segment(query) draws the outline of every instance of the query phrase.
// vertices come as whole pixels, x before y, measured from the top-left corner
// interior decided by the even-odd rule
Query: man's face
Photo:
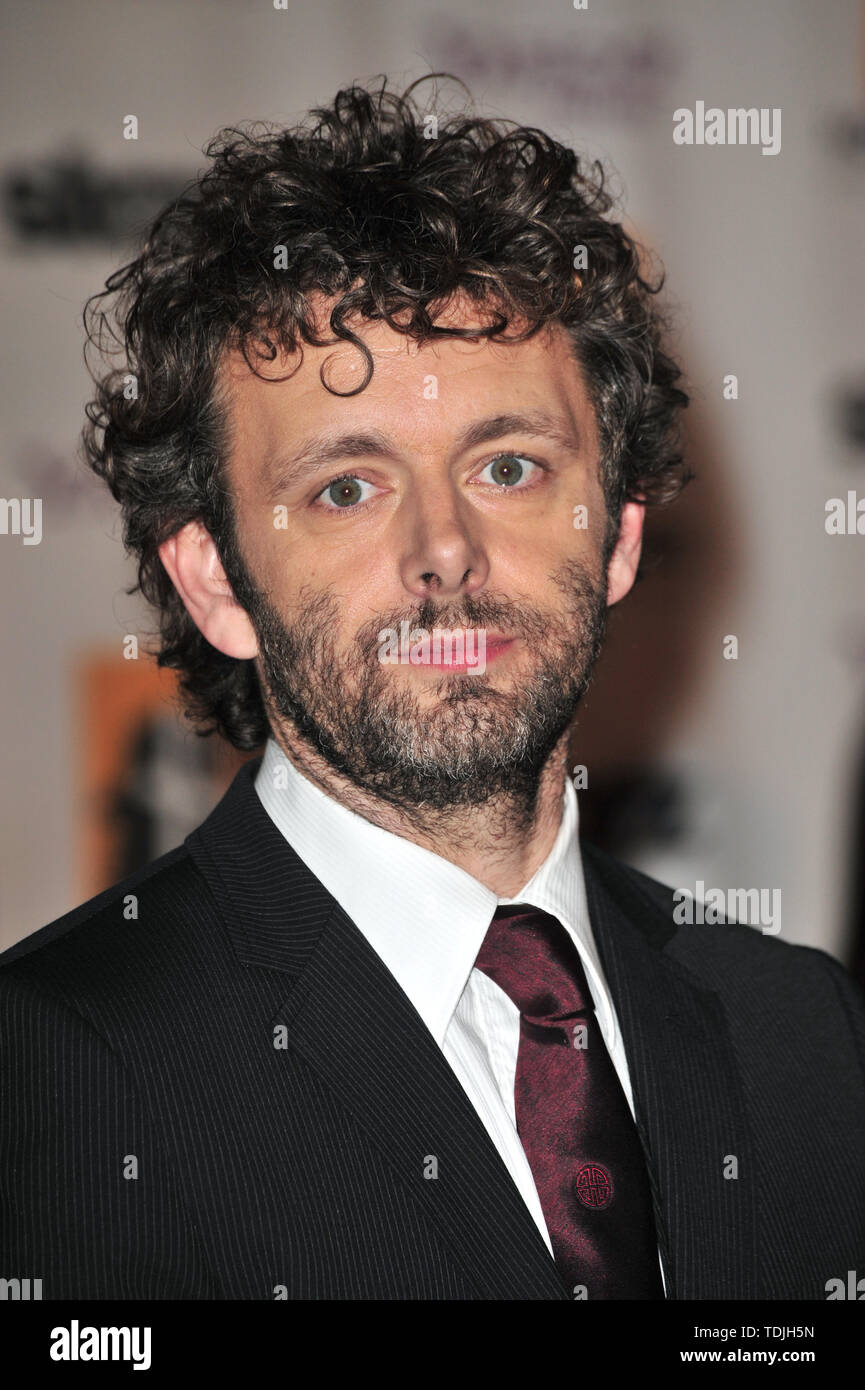
[[[423,346],[379,323],[354,324],[374,357],[373,379],[355,396],[335,395],[323,386],[318,371],[326,359],[325,380],[342,393],[361,381],[366,366],[355,346],[304,347],[303,362],[288,358],[260,370],[283,381],[257,379],[238,355],[225,363],[234,445],[229,468],[242,570],[227,574],[255,629],[269,717],[289,745],[307,744],[356,785],[404,808],[479,805],[502,791],[533,804],[540,772],[571,722],[600,642],[607,602],[602,553],[606,521],[594,414],[566,333],[558,327],[512,345],[444,338]],[[454,308],[440,323],[478,323]]]

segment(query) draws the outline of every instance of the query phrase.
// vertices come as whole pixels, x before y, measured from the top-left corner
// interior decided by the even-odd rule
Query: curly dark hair
[[[625,499],[670,502],[690,476],[680,449],[679,412],[690,399],[676,384],[683,373],[662,346],[670,326],[654,298],[665,281],[645,279],[640,249],[620,224],[605,217],[614,202],[599,160],[586,169],[576,154],[540,130],[462,112],[439,118],[418,108],[411,84],[401,95],[390,90],[383,76],[376,90],[353,85],[291,129],[256,121],[222,129],[204,150],[211,163],[150,225],[137,258],[115,272],[84,307],[86,363],[93,347],[106,359],[121,353],[123,364],[91,373],[95,387],[82,437],[86,462],[108,485],[122,508],[124,545],[137,558],[138,580],[127,592],[142,592],[158,613],[157,664],[178,670],[187,714],[202,735],[218,731],[238,749],[255,750],[267,739],[269,727],[254,661],[230,658],[211,647],[192,620],[157,554],[162,541],[196,518],[210,531],[238,602],[249,607],[249,579],[240,554],[226,471],[231,432],[218,374],[227,350],[241,350],[248,364],[345,339],[366,358],[366,377],[350,394],[363,390],[372,376],[373,356],[345,320],[356,313],[424,342],[444,334],[522,340],[553,320],[568,329],[597,415],[608,523],[607,555]],[[433,320],[456,292],[484,310],[482,327],[442,327]],[[311,296],[339,297],[330,315],[331,337],[317,337]],[[584,246],[586,264],[575,277],[575,249]],[[284,247],[286,268],[275,268],[275,247]],[[518,321],[524,331],[503,336]]]

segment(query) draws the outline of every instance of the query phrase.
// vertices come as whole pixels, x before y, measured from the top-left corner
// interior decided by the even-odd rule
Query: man
[[[127,360],[98,383],[86,438],[89,460],[119,500],[141,587],[160,615],[161,663],[178,669],[192,718],[260,757],[245,764],[213,814],[178,848],[5,953],[0,960],[4,1026],[3,1257],[6,1275],[42,1277],[44,1298],[245,1299],[825,1299],[827,1282],[865,1264],[865,1007],[851,980],[831,957],[736,926],[677,926],[671,890],[577,842],[577,798],[566,773],[567,738],[601,641],[605,613],[635,582],[645,506],[672,498],[685,480],[676,427],[685,397],[633,242],[613,220],[601,176],[543,133],[457,115],[440,122],[383,87],[351,88],[297,131],[228,131],[208,149],[212,168],[155,222],[140,256],[109,282]],[[105,317],[91,310],[91,339],[102,344]]]

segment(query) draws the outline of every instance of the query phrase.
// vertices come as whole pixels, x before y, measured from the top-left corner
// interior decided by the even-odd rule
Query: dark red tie
[[[558,918],[520,903],[497,909],[475,964],[505,991],[520,1011],[520,1038],[515,1081],[515,1108],[518,1133],[533,1174],[557,1264],[571,1292],[583,1285],[588,1299],[663,1299],[651,1198],[644,1156],[628,1103],[600,1031],[580,955]]]

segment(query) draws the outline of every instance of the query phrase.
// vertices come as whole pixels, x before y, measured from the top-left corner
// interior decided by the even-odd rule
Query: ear
[[[250,659],[258,656],[258,643],[248,615],[235,599],[219,558],[216,546],[208,531],[200,521],[191,521],[159,546],[160,558],[193,621],[212,646],[226,655],[240,659]]]
[[[610,559],[607,576],[607,605],[613,605],[627,594],[633,585],[641,553],[645,504],[631,501],[623,506],[617,543]]]

